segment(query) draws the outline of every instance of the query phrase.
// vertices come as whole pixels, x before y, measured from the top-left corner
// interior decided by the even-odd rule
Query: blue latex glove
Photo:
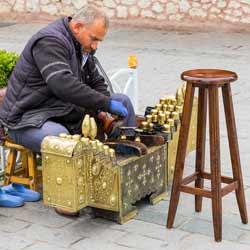
[[[123,117],[126,117],[128,114],[128,112],[125,106],[120,102],[113,100],[111,100],[110,103],[109,109],[110,113]]]

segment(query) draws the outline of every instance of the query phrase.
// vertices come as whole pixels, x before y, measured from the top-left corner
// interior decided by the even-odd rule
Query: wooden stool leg
[[[176,161],[174,173],[172,189],[170,202],[168,214],[167,224],[167,228],[172,228],[177,208],[179,200],[180,192],[181,181],[182,181],[184,165],[187,147],[189,130],[191,117],[192,109],[194,94],[194,88],[192,87],[192,83],[187,83],[185,98],[184,104],[184,108],[183,113],[182,122],[180,130],[178,146],[177,151]]]
[[[222,208],[221,185],[221,177],[220,154],[220,143],[219,120],[219,115],[218,92],[218,87],[210,87],[209,92],[209,124],[210,140],[210,144],[211,178],[212,204],[213,223],[214,227],[214,235],[215,241],[222,241]]]
[[[10,178],[13,174],[14,175],[15,168],[16,164],[17,152],[16,150],[11,148],[9,151],[8,157],[7,160],[7,165],[5,171],[5,176],[4,185],[9,185],[10,183]]]
[[[197,128],[197,132],[196,153],[196,171],[198,174],[197,178],[195,182],[195,187],[203,189],[204,185],[204,180],[205,179],[201,178],[201,174],[204,172],[205,160],[205,150],[206,132],[206,128],[207,106],[207,89],[205,88],[200,88],[199,90],[198,105],[198,111]],[[200,212],[202,208],[202,196],[196,195],[195,196],[195,210],[196,212]]]
[[[238,206],[240,212],[242,223],[247,224],[248,222],[246,206],[242,175],[240,159],[239,152],[238,141],[237,136],[235,119],[233,106],[231,89],[230,84],[226,84],[222,89],[224,105],[225,114],[228,134],[228,138],[230,151],[231,159],[233,174],[234,179],[238,181],[238,187],[236,190],[236,195]]]
[[[31,151],[29,151],[28,154],[28,167],[29,165],[28,169],[30,182],[30,186],[29,184],[31,190],[37,191],[38,188],[36,184],[36,154]]]
[[[22,167],[23,177],[28,177],[28,156],[27,151],[23,151],[22,154]]]

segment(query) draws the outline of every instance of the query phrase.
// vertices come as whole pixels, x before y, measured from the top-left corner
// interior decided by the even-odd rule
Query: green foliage
[[[13,52],[8,52],[5,50],[0,50],[0,88],[7,86],[8,80],[14,68],[19,57],[19,55]]]

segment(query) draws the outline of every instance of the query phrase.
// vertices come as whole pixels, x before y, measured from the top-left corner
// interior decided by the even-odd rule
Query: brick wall
[[[52,19],[58,16],[65,15],[69,15],[87,3],[91,3],[95,5],[104,7],[107,12],[112,19],[114,23],[118,23],[127,25],[164,28],[164,27],[179,28],[221,29],[250,30],[250,0],[0,0],[0,17],[5,20],[13,20],[24,21],[32,19],[35,20],[41,20],[45,18]]]

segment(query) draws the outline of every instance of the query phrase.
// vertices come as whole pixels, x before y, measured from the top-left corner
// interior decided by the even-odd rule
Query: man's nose
[[[96,50],[98,46],[98,42],[92,42],[91,47],[92,50]]]

